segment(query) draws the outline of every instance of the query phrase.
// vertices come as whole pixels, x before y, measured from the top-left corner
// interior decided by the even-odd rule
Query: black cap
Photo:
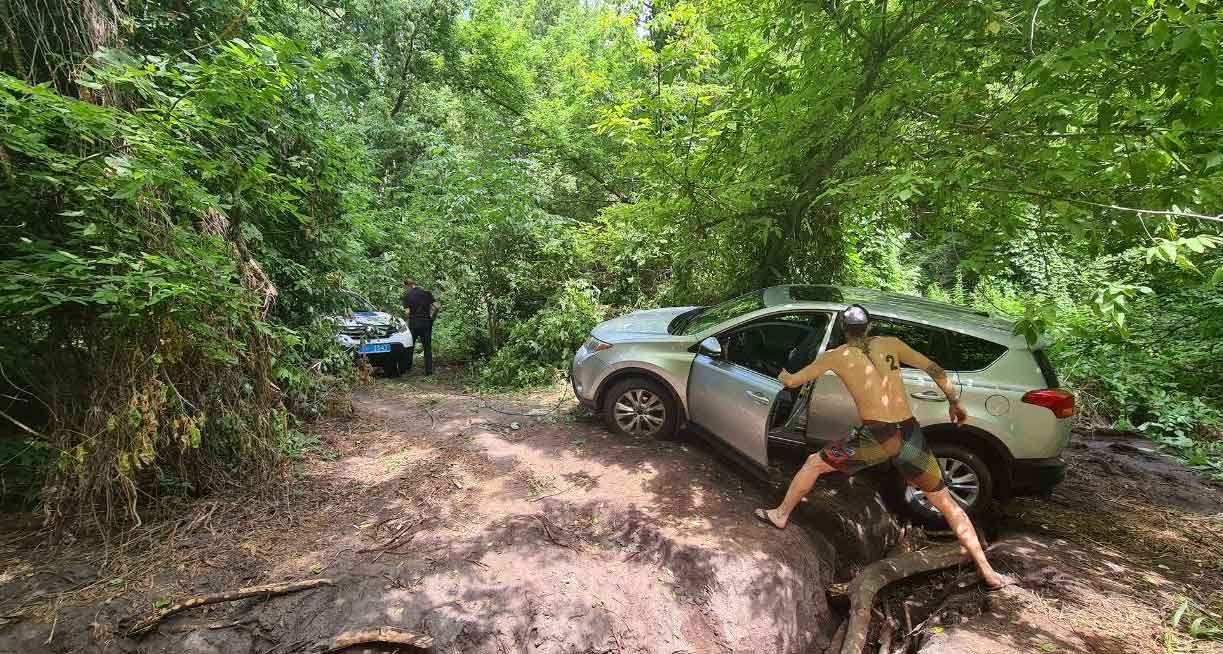
[[[854,304],[848,307],[841,312],[842,323],[846,325],[865,325],[870,323],[870,314],[863,306]]]

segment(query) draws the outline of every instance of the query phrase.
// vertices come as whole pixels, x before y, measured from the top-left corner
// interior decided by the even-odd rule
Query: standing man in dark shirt
[[[402,300],[408,319],[409,327],[413,337],[414,343],[419,343],[423,348],[425,375],[433,375],[433,366],[431,344],[431,335],[434,321],[439,309],[439,305],[431,293],[419,287],[411,278],[404,280],[405,290]],[[411,350],[408,357],[410,362],[412,355]]]

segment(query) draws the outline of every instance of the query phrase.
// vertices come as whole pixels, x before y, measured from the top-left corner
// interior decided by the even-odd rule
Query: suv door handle
[[[940,392],[931,390],[913,393],[910,396],[916,399],[927,401],[945,401],[945,396]]]
[[[745,392],[746,396],[758,404],[765,405],[770,404],[771,400],[763,393],[756,391],[749,391],[751,390]]]

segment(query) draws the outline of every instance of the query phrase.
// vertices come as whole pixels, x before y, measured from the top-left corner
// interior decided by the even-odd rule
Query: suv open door
[[[716,337],[710,337],[701,342],[689,375],[688,392],[689,415],[692,422],[742,458],[759,474],[767,474],[768,460],[768,431],[782,386],[779,381],[739,365],[723,360],[721,346]]]

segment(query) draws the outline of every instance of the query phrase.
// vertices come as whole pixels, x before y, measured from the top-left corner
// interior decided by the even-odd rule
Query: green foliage
[[[1213,640],[1223,640],[1223,625],[1217,615],[1203,611],[1196,603],[1189,599],[1183,599],[1171,617],[1169,623],[1172,630],[1181,630],[1192,639]]]
[[[578,282],[570,282],[551,298],[541,310],[529,319],[513,326],[508,341],[481,370],[480,382],[492,386],[525,387],[552,384],[567,369],[574,352],[604,315],[590,287]]]
[[[280,451],[292,461],[302,461],[307,454],[321,452],[323,448],[320,440],[316,436],[307,435],[295,430],[288,430],[283,436],[279,444]]]
[[[302,338],[268,310],[300,312],[304,304],[319,305],[328,264],[334,265],[333,245],[347,233],[337,221],[338,189],[347,159],[302,101],[305,96],[323,97],[329,65],[281,36],[221,43],[209,56],[178,59],[104,50],[79,82],[83,93],[123,95],[139,109],[80,101],[0,73],[0,147],[5,164],[0,189],[4,257],[0,257],[0,314],[6,326],[0,344],[0,365],[21,402],[10,409],[36,421],[46,447],[54,452],[41,501],[49,523],[60,526],[83,519],[98,525],[139,519],[141,486],[172,493],[206,491],[233,478],[262,479],[276,471],[290,418],[284,403],[286,390],[295,409],[312,392]],[[279,265],[261,266],[255,256]],[[307,261],[311,275],[299,274]]]
[[[134,518],[144,490],[202,493],[232,477],[263,478],[309,449],[294,426],[322,414],[352,365],[323,320],[343,307],[338,291],[348,288],[397,313],[404,276],[419,279],[443,303],[434,338],[439,359],[476,362],[482,384],[520,387],[551,382],[605,310],[714,302],[775,282],[837,282],[927,295],[1013,317],[1029,343],[1051,338],[1062,376],[1077,389],[1088,421],[1138,429],[1209,474],[1219,473],[1222,234],[1217,214],[1223,195],[1223,94],[1218,83],[1219,6],[1212,2],[905,2],[573,2],[566,0],[355,0],[336,3],[217,0],[193,4],[188,18],[176,0],[135,0],[82,39],[84,3],[55,0],[64,18],[49,33],[0,33],[0,317],[0,359],[9,413],[35,427],[38,437],[16,428],[5,482],[49,473],[42,502],[53,522],[79,519],[105,505]],[[15,24],[37,27],[36,16],[21,8]]]
[[[1060,372],[1078,388],[1081,404],[1088,418],[1119,428],[1140,430],[1169,451],[1215,480],[1223,480],[1223,444],[1218,437],[1223,431],[1223,379],[1219,374],[1219,356],[1223,349],[1222,297],[1211,289],[1191,287],[1137,300],[1131,308],[1126,336],[1119,334],[1110,319],[1083,308],[1067,318],[1065,333],[1055,353]]]

